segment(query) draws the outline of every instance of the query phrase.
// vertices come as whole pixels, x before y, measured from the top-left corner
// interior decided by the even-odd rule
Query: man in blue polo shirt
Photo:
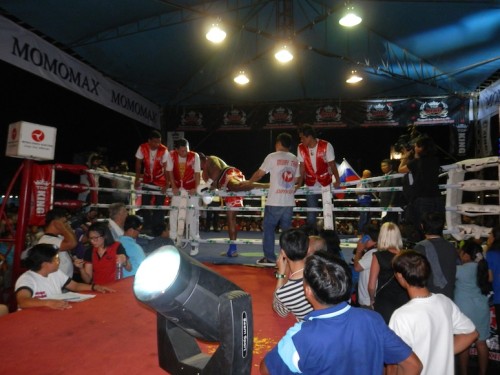
[[[125,249],[132,267],[132,269],[128,272],[124,267],[122,278],[133,276],[135,275],[141,263],[146,257],[143,248],[137,243],[137,239],[143,226],[143,221],[141,217],[134,215],[128,215],[124,223],[124,235],[119,237],[118,241],[120,242]]]
[[[348,303],[351,293],[352,283],[351,272],[345,262],[324,251],[319,251],[307,258],[304,271],[304,292],[314,310],[305,317],[304,321],[294,325],[271,351],[265,356],[260,365],[261,374],[329,374],[382,374],[384,364],[398,364],[398,374],[419,374],[422,368],[421,362],[408,346],[387,326],[379,314],[367,309],[351,307]]]

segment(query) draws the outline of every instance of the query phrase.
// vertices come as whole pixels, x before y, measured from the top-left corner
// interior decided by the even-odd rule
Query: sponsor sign
[[[183,109],[181,114],[176,109],[165,113],[167,123],[172,123],[176,129],[190,131],[213,129],[224,131],[244,129],[293,129],[305,123],[311,124],[315,128],[341,128],[393,126],[406,127],[410,124],[438,126],[456,124],[467,124],[469,120],[469,99],[456,96],[405,99],[401,98],[353,101],[335,104],[322,101],[313,101],[305,103],[290,102],[272,105],[266,103],[250,105],[240,105],[228,109],[221,106],[194,106],[188,109]]]
[[[286,106],[277,106],[268,111],[268,121],[265,128],[284,128],[293,126],[293,113],[292,109]]]
[[[367,103],[365,119],[361,126],[372,126],[376,125],[381,126],[396,126],[400,123],[394,119],[394,110],[393,103],[389,102],[379,102]]]
[[[499,113],[500,103],[500,80],[490,86],[481,91],[479,95],[479,99],[478,118],[482,119],[494,116],[494,115]]]
[[[0,16],[0,59],[61,86],[111,109],[152,127],[160,129],[160,107],[142,97],[133,91],[111,80],[92,68],[55,47],[51,44],[13,22]]]
[[[54,158],[57,128],[21,121],[9,125],[8,135],[6,149],[6,156],[29,159],[36,160],[53,160]]]
[[[315,121],[312,123],[317,127],[346,127],[347,125],[342,122],[342,112],[340,107],[335,105],[325,105],[317,108],[315,112]]]
[[[203,124],[203,115],[200,111],[190,110],[182,113],[180,121],[179,130],[202,131],[206,130]]]
[[[467,156],[470,144],[470,128],[465,124],[461,123],[452,125],[453,132],[453,136],[450,140],[451,148],[452,153],[459,157],[463,158]]]
[[[32,225],[43,226],[45,223],[45,217],[47,212],[51,209],[52,201],[53,175],[53,170],[52,165],[44,165],[34,164],[32,168],[32,191],[29,224]]]
[[[224,112],[223,117],[223,123],[221,129],[227,130],[229,129],[233,130],[234,129],[248,129],[247,120],[247,113],[243,110],[239,108],[233,108]]]
[[[443,123],[448,123],[452,124],[456,121],[449,117],[449,112],[448,105],[445,100],[434,100],[425,101],[421,103],[419,110],[419,114],[417,119],[415,122],[417,125]]]

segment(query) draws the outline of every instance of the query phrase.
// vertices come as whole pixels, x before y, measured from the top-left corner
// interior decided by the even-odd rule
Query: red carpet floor
[[[50,310],[45,308],[26,310],[0,318],[0,374],[34,374],[41,375],[70,374],[74,375],[103,374],[166,374],[158,365],[156,337],[156,313],[138,302],[133,295],[132,286],[133,280],[129,278],[119,281],[112,285],[118,292],[104,295],[99,294],[93,299],[84,302],[74,303],[72,309],[61,311]],[[274,270],[238,265],[209,265],[209,267],[235,283],[251,295],[254,319],[254,345],[252,374],[259,374],[258,367],[260,361],[267,351],[274,346],[284,333],[296,321],[291,317],[286,319],[280,318],[273,312],[271,305],[275,283]],[[216,346],[201,344],[202,350],[210,353]]]

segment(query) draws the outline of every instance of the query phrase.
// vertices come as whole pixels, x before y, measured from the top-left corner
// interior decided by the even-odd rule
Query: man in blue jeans
[[[293,207],[295,207],[295,193],[300,172],[299,163],[297,157],[289,152],[292,141],[291,135],[287,133],[280,133],[277,137],[275,145],[276,151],[268,155],[260,167],[245,184],[251,184],[254,188],[263,184],[256,184],[265,174],[270,173],[270,180],[268,194],[265,208],[263,226],[264,235],[263,242],[263,247],[264,257],[258,260],[257,264],[263,266],[274,267],[276,263],[275,244],[275,230],[278,224],[283,231],[292,227],[293,211]]]
[[[357,193],[357,202],[360,207],[364,207],[366,208],[371,207],[372,201],[372,193]],[[358,233],[361,233],[363,229],[369,222],[371,218],[371,215],[369,211],[361,211],[360,214],[358,224]],[[355,187],[360,188],[372,188],[372,183],[362,181],[372,177],[371,170],[364,170],[359,184]]]
[[[317,138],[315,130],[310,124],[304,124],[299,130],[300,143],[297,149],[297,155],[300,163],[301,175],[301,179],[299,183],[299,187],[304,183],[307,188],[313,189],[328,186],[332,183],[332,175],[335,179],[333,182],[335,188],[340,188],[340,179],[338,170],[335,161],[335,153],[332,144],[328,141]],[[321,207],[319,201],[322,194],[306,194],[306,202],[308,208],[317,208]],[[318,227],[316,221],[319,212],[311,211],[307,213],[307,224],[314,228]]]

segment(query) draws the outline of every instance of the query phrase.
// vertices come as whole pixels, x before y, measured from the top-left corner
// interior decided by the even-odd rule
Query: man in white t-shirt
[[[103,293],[110,292],[114,292],[114,290],[100,285],[80,283],[74,281],[59,269],[60,261],[60,255],[55,247],[49,244],[38,244],[28,250],[26,259],[24,261],[28,270],[19,277],[15,285],[15,291],[18,308],[23,309],[37,307],[46,307],[60,310],[72,307],[62,295],[63,288],[76,292],[87,291],[97,291]]]
[[[361,236],[356,248],[353,260],[353,266],[355,271],[359,272],[358,287],[358,292],[357,296],[358,300],[358,304],[362,307],[371,307],[370,297],[368,291],[368,283],[370,272],[371,263],[373,255],[377,250],[378,230],[374,225],[369,224],[364,226]]]
[[[265,266],[275,266],[276,262],[275,245],[275,230],[278,224],[283,232],[292,227],[293,211],[293,207],[295,207],[295,199],[294,195],[297,187],[296,185],[300,176],[299,162],[296,156],[289,152],[292,141],[291,135],[287,133],[280,133],[277,137],[275,145],[276,151],[268,155],[260,167],[246,183],[256,187],[263,184],[256,185],[255,182],[260,180],[265,174],[270,173],[270,178],[269,189],[265,208],[263,226],[264,235],[263,242],[263,247],[264,257],[258,260],[257,264]]]
[[[415,251],[403,251],[394,258],[393,265],[396,279],[409,295],[410,301],[393,312],[388,326],[411,347],[422,363],[423,367],[421,374],[426,375],[455,375],[454,355],[466,350],[478,337],[478,333],[472,321],[462,313],[452,300],[442,294],[432,294],[426,286],[431,270],[429,262],[425,256]]]

